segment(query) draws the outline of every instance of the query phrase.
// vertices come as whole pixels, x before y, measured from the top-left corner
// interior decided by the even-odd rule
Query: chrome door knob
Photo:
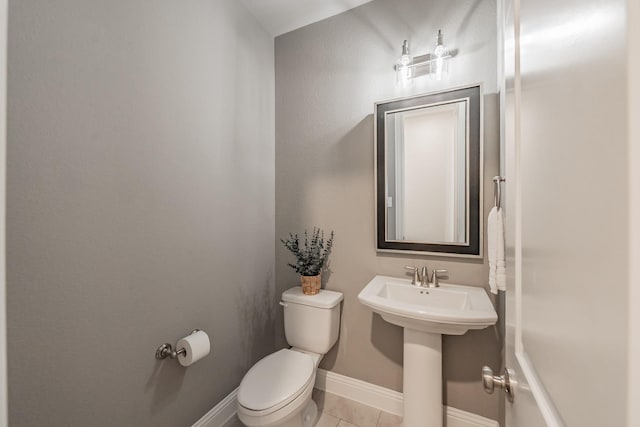
[[[502,376],[493,376],[493,370],[489,367],[485,365],[482,369],[482,380],[484,391],[489,394],[493,393],[496,387],[505,391],[506,396],[509,402],[513,402],[517,382],[515,380],[515,372],[509,368],[505,368]]]

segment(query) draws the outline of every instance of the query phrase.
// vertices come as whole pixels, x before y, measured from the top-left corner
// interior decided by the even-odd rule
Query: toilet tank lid
[[[281,300],[285,302],[296,303],[321,308],[325,308],[329,309],[334,307],[340,303],[343,299],[343,294],[340,292],[323,289],[321,289],[319,293],[315,295],[307,295],[303,294],[301,286],[296,286],[283,292]]]

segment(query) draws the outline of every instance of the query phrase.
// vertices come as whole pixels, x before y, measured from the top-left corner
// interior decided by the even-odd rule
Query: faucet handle
[[[421,280],[418,267],[406,266],[405,265],[405,269],[410,270],[412,271],[413,275],[412,282],[410,282],[414,285],[418,285]]]
[[[432,275],[432,285],[436,287],[439,286],[439,280],[440,276],[444,276],[448,275],[448,270],[444,269],[434,269]]]

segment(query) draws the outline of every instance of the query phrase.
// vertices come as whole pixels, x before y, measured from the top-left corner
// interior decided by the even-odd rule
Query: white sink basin
[[[461,335],[472,329],[483,329],[496,323],[497,315],[484,289],[482,288],[441,283],[439,288],[425,288],[413,285],[407,280],[384,276],[375,276],[365,287],[358,296],[359,301],[370,308],[388,322],[417,331],[451,335]]]

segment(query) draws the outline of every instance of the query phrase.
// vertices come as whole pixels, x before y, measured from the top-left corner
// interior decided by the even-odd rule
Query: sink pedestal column
[[[415,331],[404,327],[403,386],[404,412],[404,427],[443,427],[442,378],[442,334]]]

